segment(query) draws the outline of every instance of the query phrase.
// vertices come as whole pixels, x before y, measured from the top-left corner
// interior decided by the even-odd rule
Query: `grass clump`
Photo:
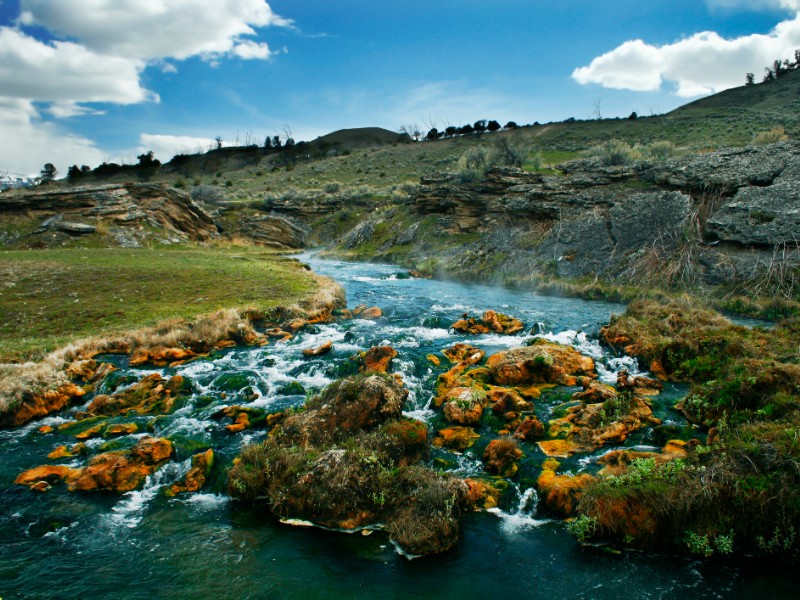
[[[243,501],[264,503],[279,517],[304,519],[323,526],[351,530],[383,524],[394,541],[409,554],[428,554],[442,551],[452,546],[458,538],[458,516],[466,501],[466,485],[457,478],[439,474],[418,463],[428,455],[427,430],[424,424],[402,416],[402,408],[408,392],[390,376],[372,373],[336,381],[319,395],[310,399],[302,412],[290,416],[262,443],[247,447],[229,474],[228,487],[230,495]]]
[[[789,138],[783,126],[779,126],[768,130],[759,132],[754,135],[752,140],[751,145],[758,146],[766,145],[788,140]]]

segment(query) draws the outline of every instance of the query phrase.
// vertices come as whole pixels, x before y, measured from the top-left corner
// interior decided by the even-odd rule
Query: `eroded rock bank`
[[[419,192],[408,200],[366,214],[339,238],[322,240],[334,255],[370,260],[389,260],[425,273],[471,281],[547,285],[554,276],[569,279],[595,277],[607,283],[687,289],[723,286],[725,293],[746,295],[791,294],[785,280],[769,279],[770,272],[796,272],[800,265],[797,241],[800,237],[800,171],[795,167],[800,157],[800,143],[786,142],[763,147],[752,147],[618,166],[608,165],[598,158],[576,160],[559,165],[554,175],[509,168],[493,168],[476,180],[465,181],[456,173],[423,177]],[[289,206],[275,206],[273,210],[293,212]]]
[[[218,228],[211,216],[193,200],[187,192],[159,183],[124,183],[31,191],[30,192],[0,195],[0,219],[15,215],[23,215],[39,224],[32,232],[18,227],[17,239],[12,239],[12,232],[5,232],[0,240],[1,244],[26,243],[39,247],[56,244],[70,237],[94,234],[100,229],[108,232],[123,246],[136,246],[149,236],[177,242],[193,241],[206,242],[218,237]]]

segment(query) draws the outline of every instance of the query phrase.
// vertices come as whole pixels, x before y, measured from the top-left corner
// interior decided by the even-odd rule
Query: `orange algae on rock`
[[[361,370],[365,372],[388,372],[391,362],[397,355],[397,351],[389,346],[373,347],[361,354],[361,359],[362,365]]]
[[[572,516],[583,494],[583,490],[597,479],[591,475],[584,473],[576,475],[558,475],[557,470],[560,464],[551,458],[544,462],[542,471],[537,480],[537,487],[542,502],[548,510],[565,517]]]

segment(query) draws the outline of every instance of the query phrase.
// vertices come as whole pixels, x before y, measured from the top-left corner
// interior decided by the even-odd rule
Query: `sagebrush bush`
[[[214,186],[204,184],[193,187],[191,191],[191,196],[194,201],[198,201],[206,204],[215,205],[224,204],[226,199],[224,195],[220,189]]]

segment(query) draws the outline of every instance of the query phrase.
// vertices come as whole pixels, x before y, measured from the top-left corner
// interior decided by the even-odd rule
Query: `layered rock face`
[[[408,231],[398,230],[395,239],[382,242],[381,249],[388,251],[405,244],[414,263],[436,256],[440,270],[468,278],[537,273],[567,277],[595,276],[632,279],[673,259],[677,262],[690,258],[699,279],[711,285],[730,280],[748,280],[769,265],[776,247],[796,249],[800,230],[800,143],[786,142],[764,147],[754,147],[620,166],[607,166],[598,158],[574,160],[558,166],[559,173],[551,176],[512,168],[493,168],[478,181],[462,182],[457,175],[440,174],[423,178],[419,193],[404,210],[415,213],[417,220],[435,218],[435,236],[479,234],[481,239],[450,249],[436,249],[429,239],[420,237],[417,223]],[[367,219],[342,240],[343,248],[353,248],[352,235],[358,230],[356,244],[369,242],[376,225]],[[797,264],[799,252],[782,253],[783,257]]]
[[[213,219],[208,213],[193,201],[187,192],[159,183],[123,183],[56,189],[0,196],[0,213],[25,213],[43,219],[38,234],[50,231],[58,231],[73,235],[92,233],[96,231],[100,222],[109,227],[123,227],[131,230],[147,226],[161,230],[172,236],[178,241],[194,241],[207,242],[219,234]]]

